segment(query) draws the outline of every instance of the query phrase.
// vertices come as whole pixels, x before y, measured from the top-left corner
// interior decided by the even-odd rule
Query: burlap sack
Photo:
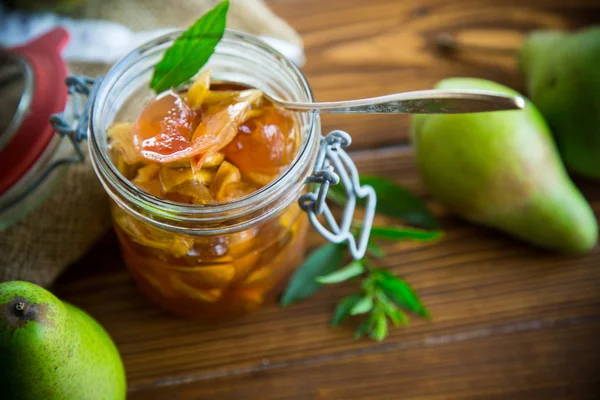
[[[71,167],[60,185],[49,199],[19,222],[0,233],[0,281],[25,280],[44,286],[49,286],[63,270],[80,257],[110,228],[110,220],[107,196],[100,185],[88,160],[83,164]],[[147,30],[172,27],[187,27],[204,12],[215,5],[219,0],[173,0],[167,3],[163,0],[89,0],[82,12],[81,17],[111,20],[124,24],[135,30]],[[228,27],[258,35],[265,35],[286,40],[296,44],[302,44],[295,31],[270,11],[261,0],[232,0],[228,18]],[[74,64],[69,66],[73,73],[81,73],[92,76],[99,74],[108,68],[104,65]]]

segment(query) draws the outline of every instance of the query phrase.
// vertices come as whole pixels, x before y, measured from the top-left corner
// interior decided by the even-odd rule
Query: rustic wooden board
[[[114,234],[107,235],[94,249],[63,276],[53,289],[58,295],[92,313],[114,337],[127,367],[130,399],[428,399],[594,399],[599,397],[600,329],[600,248],[581,256],[560,256],[534,248],[497,232],[458,220],[433,203],[447,233],[437,244],[389,243],[385,247],[389,255],[382,264],[405,277],[417,288],[434,316],[431,322],[415,320],[409,328],[392,330],[386,342],[352,341],[352,322],[334,330],[326,325],[339,298],[354,290],[351,282],[321,291],[314,298],[284,310],[274,305],[246,318],[211,326],[171,316],[152,305],[138,291],[122,264]],[[271,0],[272,9],[289,20],[305,39],[308,61],[305,70],[319,100],[371,96],[395,91],[428,88],[443,77],[463,75],[491,78],[521,89],[520,77],[510,56],[463,55],[449,59],[440,56],[429,43],[440,32],[451,32],[470,42],[498,46],[516,46],[525,31],[545,27],[572,28],[600,20],[600,3],[593,1],[538,1],[346,0]],[[403,146],[409,139],[409,118],[405,116],[325,117],[324,129],[342,128],[354,134],[353,157],[363,172],[389,176],[430,201],[418,177],[411,148]],[[600,214],[600,185],[581,181],[580,185],[596,211]]]

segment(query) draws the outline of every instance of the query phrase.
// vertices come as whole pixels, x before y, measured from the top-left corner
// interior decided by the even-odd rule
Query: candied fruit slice
[[[137,170],[136,177],[132,181],[137,187],[152,195],[156,197],[162,197],[163,192],[160,184],[156,178],[158,174],[160,167],[158,164],[151,163],[153,164],[148,164],[142,167]]]
[[[217,139],[214,135],[206,135],[202,140],[190,141],[196,116],[196,112],[186,104],[179,94],[170,90],[161,94],[144,108],[140,114],[133,128],[133,145],[145,159],[162,163],[171,162],[191,157],[216,145]]]
[[[202,165],[203,168],[209,168],[218,167],[223,162],[225,157],[223,152],[216,152],[206,157]]]
[[[111,149],[116,150],[121,156],[122,160],[126,163],[131,165],[143,161],[143,159],[141,155],[133,145],[133,130],[134,124],[127,122],[119,122],[110,126],[107,131],[107,135],[110,140],[110,145]]]
[[[185,236],[175,236],[152,227],[145,223],[138,221],[135,217],[131,216],[117,206],[113,205],[113,215],[116,223],[127,235],[132,241],[147,247],[160,250],[167,252],[175,257],[181,257],[187,254],[194,244],[193,240]]]
[[[262,100],[262,92],[255,90],[246,90],[239,92],[233,103],[224,107],[220,106],[209,107],[203,114],[202,120],[194,132],[192,138],[192,142],[194,146],[201,150],[192,152],[194,156],[204,152],[204,154],[192,162],[192,169],[199,169],[207,158],[214,153],[219,151],[229,144],[236,136],[238,131],[238,126],[246,120],[248,112]],[[208,144],[202,147],[203,142]]]
[[[208,288],[225,289],[231,282],[235,274],[235,267],[231,264],[220,264],[189,268],[174,268],[170,271],[175,275],[180,276],[181,280],[186,282],[192,286],[202,288]]]
[[[138,184],[150,181],[155,179],[159,173],[160,167],[158,164],[150,163],[152,164],[147,164],[137,170],[136,177],[131,181],[136,184]]]
[[[174,161],[166,163],[161,163],[162,166],[170,168],[190,168],[191,166],[191,162],[189,158],[185,158],[183,159]]]
[[[250,183],[241,181],[239,182],[232,182],[226,185],[220,194],[218,200],[222,202],[227,202],[235,200],[241,198],[250,194],[256,191],[257,187]]]
[[[173,275],[170,279],[171,288],[176,292],[178,292],[193,299],[212,303],[217,301],[221,299],[223,292],[219,289],[201,289],[191,286],[178,277]]]
[[[175,187],[182,184],[182,183],[190,181],[194,179],[194,175],[189,168],[173,168],[163,167],[160,168],[159,177],[160,182],[164,191],[168,192]]]
[[[210,188],[214,195],[214,197],[220,202],[227,185],[235,182],[239,182],[241,179],[240,171],[233,165],[226,161],[224,161],[219,168],[211,185]]]
[[[210,85],[210,80],[211,74],[208,70],[203,72],[197,76],[193,83],[187,91],[185,97],[187,104],[194,109],[199,108],[203,103],[204,99],[206,95],[209,91]]]
[[[240,257],[251,250],[259,250],[255,248],[256,243],[253,241],[260,230],[255,227],[246,229],[229,235],[229,253],[235,258]]]
[[[191,198],[191,203],[196,204],[211,204],[215,203],[214,197],[208,188],[204,185],[200,183],[189,181],[185,183],[174,188],[173,191],[182,195],[187,196]]]
[[[217,170],[215,169],[211,169],[203,168],[194,174],[194,178],[197,183],[200,183],[206,186],[211,184],[213,181],[216,175]]]
[[[216,90],[211,90],[205,94],[204,101],[204,105],[212,105],[226,103],[232,103],[240,93],[239,91],[226,91],[222,90],[214,91]]]
[[[134,182],[137,187],[147,193],[155,197],[162,198],[164,193],[163,194],[161,183],[157,180],[149,180],[151,181],[135,182]]]
[[[110,155],[119,172],[128,179],[130,179],[135,176],[136,168],[126,162],[120,152],[115,151]]]
[[[209,185],[214,179],[216,172],[212,170],[204,168],[194,173],[188,168],[177,168],[161,167],[158,175],[162,188],[166,192],[171,192],[174,188],[186,183],[197,183],[203,185]]]
[[[225,236],[208,236],[204,237],[195,237],[194,245],[188,255],[188,265],[199,265],[200,263],[211,262],[230,262],[232,258],[227,255],[228,251],[228,238]]]
[[[256,269],[250,273],[242,285],[247,288],[257,288],[261,287],[265,284],[268,284],[272,279],[274,275],[273,270],[268,266],[263,266],[263,267]]]
[[[238,128],[238,134],[235,138],[225,149],[226,158],[238,167],[244,174],[250,172],[265,174],[271,176],[276,175],[293,160],[296,150],[296,125],[291,113],[285,110],[279,109],[268,105],[261,114],[249,119]]]
[[[294,202],[283,212],[279,218],[279,220],[282,226],[288,229],[292,229],[300,216],[302,212],[298,203]]]
[[[244,281],[248,275],[256,265],[261,255],[261,251],[251,251],[243,256],[235,258],[232,262],[234,266],[235,270],[235,275],[233,284],[239,283]]]
[[[259,187],[262,187],[267,185],[273,180],[277,177],[277,174],[267,174],[251,171],[244,171],[243,174],[245,180]]]

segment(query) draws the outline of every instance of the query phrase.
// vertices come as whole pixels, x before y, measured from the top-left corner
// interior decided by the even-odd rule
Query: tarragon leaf
[[[347,318],[350,314],[350,310],[354,307],[357,302],[361,300],[362,295],[359,293],[353,295],[345,297],[346,298],[342,299],[336,308],[331,323],[332,326],[337,326]]]
[[[317,277],[331,272],[339,268],[343,262],[346,249],[344,245],[328,244],[319,248],[310,254],[292,277],[280,301],[281,305],[285,306],[293,302],[305,299],[317,291],[322,285],[316,281]]]
[[[365,270],[364,264],[360,261],[353,261],[352,263],[327,275],[316,278],[316,282],[323,284],[329,284],[338,283],[352,278],[361,275]]]
[[[350,315],[354,315],[363,314],[369,312],[373,307],[373,300],[371,296],[367,296],[365,297],[364,297],[355,304],[350,311]]]
[[[443,236],[443,231],[431,231],[414,228],[406,227],[376,226],[371,228],[371,237],[392,240],[406,240],[429,241],[437,239]]]
[[[170,48],[166,50],[162,59],[155,67],[150,87],[159,93],[178,86],[193,77],[206,63],[214,52],[216,46],[223,36],[226,24],[226,17],[229,6],[229,0],[224,0],[201,17],[181,35],[174,41]]]
[[[373,313],[368,316],[370,317],[364,322],[364,323],[359,326],[355,332],[354,336],[355,340],[360,338],[367,333],[372,331],[376,323],[376,317],[374,313]]]
[[[393,301],[397,305],[406,309],[422,317],[429,318],[430,314],[421,301],[416,292],[412,289],[408,283],[388,272],[383,270],[378,270],[378,272],[382,278],[379,282],[379,285],[389,299]]]
[[[381,341],[387,337],[388,330],[387,327],[387,319],[383,313],[379,313],[376,318],[375,326],[370,335],[371,339],[378,341]]]
[[[369,254],[376,258],[382,258],[385,256],[385,252],[380,246],[375,243],[371,241],[369,241],[367,245],[367,250]]]
[[[382,304],[385,313],[390,319],[395,326],[408,325],[409,321],[405,314],[400,310],[398,309],[396,305],[392,302],[383,294],[379,298],[380,304]]]

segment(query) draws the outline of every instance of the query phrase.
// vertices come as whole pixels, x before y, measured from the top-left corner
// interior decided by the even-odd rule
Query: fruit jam
[[[142,109],[134,123],[118,122],[108,128],[109,147],[112,160],[120,172],[138,188],[160,199],[203,207],[233,201],[249,195],[271,182],[293,161],[301,142],[298,124],[293,114],[272,104],[257,90],[228,85],[211,85],[209,72],[201,73],[186,91],[168,91],[160,94]],[[240,314],[251,311],[276,294],[281,285],[302,259],[304,253],[307,222],[297,203],[293,202],[279,215],[244,230],[221,235],[195,236],[168,232],[140,220],[113,203],[112,214],[125,262],[144,292],[162,306],[180,314],[211,319]]]

